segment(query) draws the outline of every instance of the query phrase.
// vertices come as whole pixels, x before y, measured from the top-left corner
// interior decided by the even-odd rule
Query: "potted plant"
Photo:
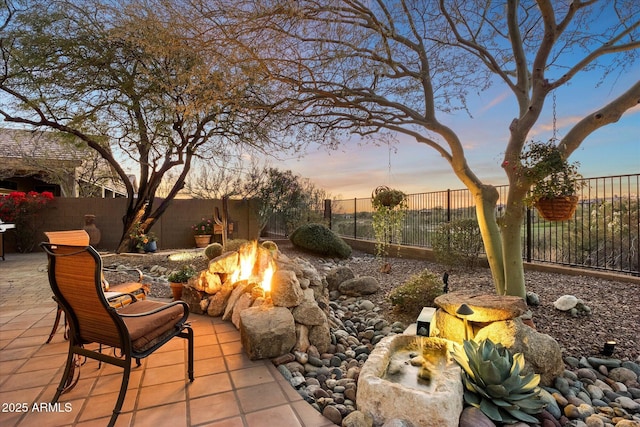
[[[145,233],[142,231],[142,227],[140,223],[135,223],[130,236],[134,250],[140,253],[151,252],[155,252],[157,249],[157,238],[153,232]]]
[[[200,222],[197,223],[192,226],[192,231],[193,231],[196,244],[196,247],[201,248],[205,248],[209,245],[211,237],[213,233],[214,222],[213,219],[203,217]]]
[[[550,221],[562,221],[572,218],[578,204],[577,190],[583,186],[582,177],[578,172],[579,163],[575,162],[571,163],[564,159],[552,139],[546,143],[531,141],[521,157],[521,161],[524,176],[534,182],[528,196],[525,200],[527,205],[535,207],[543,218]]]
[[[188,282],[190,278],[197,274],[195,268],[189,265],[183,265],[180,269],[172,272],[167,278],[170,283],[174,301],[180,300],[184,284]]]
[[[388,247],[391,243],[393,236],[402,232],[407,205],[407,195],[401,191],[384,186],[379,186],[372,192],[373,222],[373,227],[376,240],[376,255],[382,258],[383,262],[381,268],[381,272],[390,273],[391,267],[389,263],[385,261],[388,251]]]

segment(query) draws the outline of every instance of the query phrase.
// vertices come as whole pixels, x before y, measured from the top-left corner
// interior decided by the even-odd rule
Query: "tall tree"
[[[233,29],[220,13],[210,8],[206,18],[184,16],[187,2],[155,0],[125,1],[76,0],[48,2],[24,0],[3,3],[2,37],[0,41],[0,115],[7,121],[33,128],[46,128],[74,135],[100,154],[114,169],[127,188],[128,202],[123,218],[123,230],[118,252],[130,249],[129,236],[138,223],[145,233],[162,214],[183,186],[195,158],[210,160],[226,152],[229,147],[245,144],[265,150],[273,146],[283,150],[294,145],[290,140],[278,143],[272,138],[273,131],[284,122],[261,79],[260,64],[240,58],[235,51]],[[154,196],[169,171],[174,177],[164,199],[158,203]],[[139,187],[136,192],[125,170],[128,164],[136,167]]]
[[[347,133],[366,135],[383,132],[404,134],[433,149],[444,158],[474,197],[477,216],[497,293],[524,296],[525,290],[520,231],[524,213],[524,198],[534,182],[524,171],[521,155],[533,128],[540,120],[543,107],[555,89],[570,83],[580,74],[598,72],[603,82],[614,72],[626,77],[633,74],[640,47],[640,3],[633,0],[574,0],[569,2],[545,0],[431,0],[300,0],[294,1],[235,2],[237,15],[246,17],[245,27],[251,26],[262,38],[279,37],[278,51],[267,58],[274,78],[290,87],[290,103],[299,102],[298,124],[314,129],[324,138],[333,137],[336,142]],[[448,113],[468,109],[467,95],[485,90],[492,85],[502,85],[516,103],[513,117],[503,117],[508,140],[504,150],[504,171],[509,182],[508,199],[500,226],[495,216],[498,193],[494,186],[482,180],[470,167],[460,133],[445,124]],[[632,83],[575,124],[557,143],[561,157],[566,160],[591,133],[616,121],[640,102],[640,81],[633,79]],[[599,89],[595,87],[583,96],[590,97]]]

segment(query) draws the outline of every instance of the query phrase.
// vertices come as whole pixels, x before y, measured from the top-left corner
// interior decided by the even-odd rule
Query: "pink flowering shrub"
[[[209,235],[213,234],[213,229],[214,223],[212,219],[202,218],[201,221],[193,225],[192,228],[194,235]]]
[[[15,223],[16,227],[15,230],[17,238],[17,250],[24,253],[32,251],[36,243],[36,233],[40,218],[40,212],[47,207],[50,202],[54,200],[54,195],[50,192],[44,192],[40,193],[32,191],[27,193],[16,191],[0,197],[0,220],[9,223]]]

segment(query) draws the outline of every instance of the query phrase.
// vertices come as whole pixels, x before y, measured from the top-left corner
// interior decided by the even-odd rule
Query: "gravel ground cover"
[[[605,341],[616,340],[614,357],[623,360],[640,361],[640,284],[608,280],[583,276],[572,276],[553,273],[525,272],[527,290],[535,292],[540,298],[540,305],[531,307],[534,322],[538,330],[555,338],[563,349],[563,356],[584,357],[599,356]],[[439,275],[449,272],[449,291],[466,290],[477,290],[488,293],[495,293],[489,269],[483,268],[456,270],[449,270],[444,266],[422,260],[395,258],[390,258],[391,270],[388,274],[379,272],[380,261],[370,254],[355,251],[350,259],[340,260],[320,257],[298,250],[286,241],[278,241],[279,249],[291,258],[299,256],[309,260],[322,274],[338,265],[347,265],[359,276],[375,276],[381,284],[381,291],[367,298],[382,308],[381,312],[389,322],[401,321],[407,324],[415,321],[415,315],[393,309],[387,298],[388,293],[396,286],[403,283],[411,276],[426,268]],[[199,271],[207,267],[207,258],[197,256],[187,261],[170,261],[165,253],[151,255],[112,255],[104,258],[105,266],[126,265],[139,268],[151,276],[150,270],[155,264],[172,271],[186,263],[193,264]],[[566,294],[578,296],[591,310],[591,314],[575,317],[554,308],[553,303],[559,297]],[[153,296],[168,297],[170,293],[168,286],[154,285],[152,292]],[[111,283],[117,283],[118,276],[107,276]]]

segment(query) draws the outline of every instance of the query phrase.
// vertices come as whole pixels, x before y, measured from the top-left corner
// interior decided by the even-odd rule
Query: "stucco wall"
[[[101,232],[101,240],[97,246],[98,250],[115,250],[122,234],[122,216],[125,212],[127,200],[123,198],[108,199],[98,198],[57,198],[43,211],[39,231],[41,240],[45,240],[44,231],[55,231],[77,229],[84,227],[84,214],[96,215],[95,224]],[[190,248],[195,246],[191,226],[205,217],[212,217],[215,207],[222,209],[222,200],[181,199],[173,201],[167,210],[150,230],[158,237],[158,249]],[[234,223],[233,238],[253,239],[259,236],[259,225],[254,215],[256,203],[254,200],[228,200],[229,219]],[[5,252],[15,252],[15,235],[10,231],[4,234]],[[161,203],[158,198],[155,203]],[[217,236],[218,242],[221,236]]]

